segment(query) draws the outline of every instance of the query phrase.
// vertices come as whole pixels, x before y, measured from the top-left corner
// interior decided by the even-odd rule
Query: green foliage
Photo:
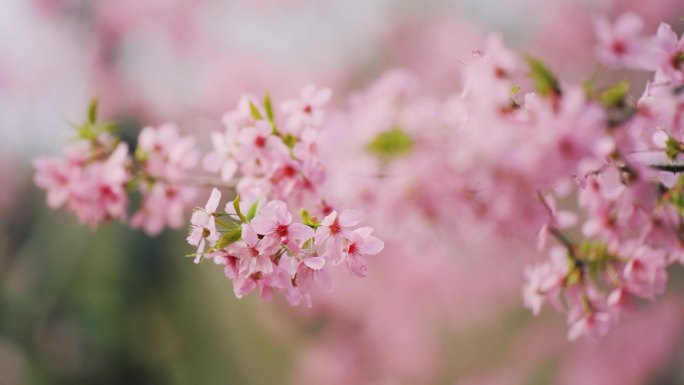
[[[629,93],[629,85],[626,81],[622,81],[604,90],[598,97],[599,102],[604,106],[610,108],[617,108],[623,106]]]
[[[116,124],[112,122],[106,122],[98,123],[98,101],[94,98],[88,105],[85,121],[81,125],[77,127],[77,132],[78,138],[86,140],[95,140],[101,134],[105,132],[111,132],[116,128]]]
[[[274,123],[275,118],[273,110],[271,99],[269,93],[267,92],[264,97],[263,102],[264,107],[267,118],[273,125]]]
[[[413,140],[401,127],[396,127],[388,131],[381,133],[372,140],[367,146],[368,151],[377,156],[383,159],[390,159],[410,153],[414,144]]]
[[[242,222],[246,223],[249,222],[242,212],[241,213],[240,204],[240,197],[238,193],[233,201],[233,207],[236,213]]]
[[[302,219],[302,223],[310,227],[314,228],[314,229],[319,227],[321,223],[317,221],[316,218],[312,217],[309,212],[305,209],[302,209],[300,213]]]
[[[87,122],[93,125],[97,122],[98,107],[98,103],[97,99],[94,99],[89,103],[87,117]]]
[[[671,137],[669,137],[666,143],[666,146],[665,151],[666,155],[669,159],[674,160],[680,153],[684,152],[684,145]]]
[[[287,134],[283,136],[282,135],[282,140],[285,145],[290,149],[293,149],[297,142],[297,138],[293,135],[291,134]]]
[[[220,250],[224,248],[241,239],[242,233],[242,229],[240,225],[234,222],[221,237],[214,247],[216,250]]]
[[[256,105],[250,101],[249,106],[252,117],[256,120],[263,120],[263,115],[262,117],[261,113]]]
[[[250,221],[255,217],[258,211],[259,201],[255,201],[250,207],[246,215],[247,220]]]
[[[525,58],[530,68],[530,76],[534,83],[536,91],[543,96],[558,95],[561,93],[559,83],[556,77],[541,60],[535,58],[526,54]]]

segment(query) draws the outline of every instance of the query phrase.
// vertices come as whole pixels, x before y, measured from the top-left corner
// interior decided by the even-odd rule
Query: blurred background
[[[603,340],[567,343],[563,318],[548,309],[535,319],[521,306],[522,271],[534,252],[511,239],[480,239],[464,247],[445,241],[427,252],[389,241],[386,250],[370,262],[371,275],[363,281],[340,274],[335,293],[314,298],[314,308],[291,308],[280,299],[266,304],[253,296],[237,301],[222,271],[207,264],[198,267],[182,255],[188,254],[184,231],[168,231],[154,238],[116,223],[93,230],[79,225],[71,215],[46,209],[44,193],[32,185],[31,159],[38,154],[58,154],[73,136],[72,124],[81,121],[89,99],[98,96],[104,117],[117,120],[129,134],[146,125],[175,120],[188,133],[201,134],[220,127],[220,115],[233,107],[241,93],[270,91],[276,100],[292,96],[307,82],[334,88],[336,104],[343,105],[352,90],[365,87],[386,70],[399,67],[411,71],[429,94],[444,95],[459,90],[459,67],[491,33],[500,33],[510,45],[544,58],[557,73],[578,81],[595,69],[591,20],[597,14],[613,17],[629,9],[643,15],[650,33],[664,20],[681,32],[684,3],[680,0],[507,0],[0,0],[0,310],[0,384],[669,384],[684,383],[684,273],[673,270],[667,294],[655,303],[646,303]],[[417,270],[412,261],[423,261]]]

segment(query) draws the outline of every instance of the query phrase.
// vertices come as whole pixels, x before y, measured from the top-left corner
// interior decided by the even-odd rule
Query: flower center
[[[249,249],[250,255],[253,257],[255,257],[259,256],[259,252],[255,246],[254,246]]]
[[[626,46],[623,42],[619,41],[614,41],[612,44],[611,48],[614,53],[619,56],[625,54],[627,50]]]
[[[275,232],[279,237],[286,237],[288,234],[288,226],[286,225],[281,224],[276,227]]]
[[[350,254],[358,254],[358,245],[357,247],[356,243],[352,243],[349,245],[348,252]]]
[[[297,171],[294,167],[290,165],[285,165],[282,170],[284,177],[288,178],[292,178],[296,176],[297,172]]]
[[[335,218],[334,222],[329,226],[329,230],[332,235],[336,235],[340,233],[341,231],[341,226],[340,226],[338,218]]]
[[[257,136],[254,142],[255,146],[261,148],[265,147],[266,143],[266,138],[262,136]]]

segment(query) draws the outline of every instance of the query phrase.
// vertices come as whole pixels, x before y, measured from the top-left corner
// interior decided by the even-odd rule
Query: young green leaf
[[[241,211],[240,206],[240,197],[238,193],[233,201],[233,207],[236,213],[242,222],[246,223],[249,222],[247,219]]]
[[[273,124],[275,119],[271,100],[269,93],[267,92],[264,97],[263,103],[265,112],[268,119]]]
[[[236,225],[230,227],[221,237],[214,247],[216,250],[220,250],[224,248],[241,239],[242,233],[242,227],[236,224]]]
[[[602,105],[609,108],[616,108],[624,105],[626,99],[628,95],[629,89],[629,85],[627,82],[623,81],[612,86],[608,88],[601,93],[598,98]]]
[[[377,156],[384,159],[392,158],[409,153],[413,147],[413,140],[401,127],[396,127],[388,131],[381,133],[372,140],[367,146],[368,151]]]
[[[250,206],[246,215],[247,220],[250,221],[255,217],[258,209],[259,201],[257,200]]]
[[[98,101],[97,99],[93,99],[89,104],[87,114],[87,122],[94,126],[97,121],[98,109]]]
[[[556,77],[541,60],[535,58],[529,55],[524,56],[530,68],[530,75],[535,85],[535,87],[538,93],[544,96],[555,95],[559,95],[561,94],[559,83]]]
[[[254,103],[250,101],[249,106],[252,117],[256,120],[263,120],[263,115],[262,117],[261,113],[257,107]]]
[[[306,209],[302,209],[300,213],[302,219],[302,223],[310,227],[314,228],[318,228],[321,224],[313,217],[310,214]]]

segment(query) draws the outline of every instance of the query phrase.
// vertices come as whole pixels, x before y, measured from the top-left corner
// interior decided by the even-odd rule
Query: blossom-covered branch
[[[115,124],[97,122],[97,103],[91,105],[86,122],[78,130],[78,139],[60,158],[40,157],[35,162],[37,185],[47,190],[49,207],[56,208],[66,206],[83,223],[94,227],[103,222],[122,220],[155,236],[166,227],[180,228],[184,225],[187,208],[194,203],[201,187],[214,187],[206,206],[193,212],[188,242],[197,248],[195,262],[209,258],[224,266],[226,276],[234,280],[235,295],[241,297],[258,287],[264,300],[270,298],[273,290],[281,291],[293,305],[310,300],[309,292],[314,282],[320,281],[328,289],[333,288],[327,271],[330,267],[344,263],[354,275],[367,276],[366,255],[375,255],[383,249],[384,243],[373,235],[371,227],[358,227],[364,216],[363,211],[345,209],[339,212],[325,197],[325,169],[318,158],[317,136],[324,119],[323,107],[331,97],[331,91],[310,86],[303,89],[300,98],[282,103],[282,109],[287,118],[282,122],[278,122],[268,94],[260,104],[254,97],[243,96],[237,108],[224,116],[224,132],[211,132],[212,151],[202,159],[205,170],[218,175],[199,178],[194,174],[199,157],[194,138],[180,135],[178,128],[172,124],[145,128],[140,132],[134,152],[117,136]],[[221,193],[217,187],[231,186],[237,193],[235,201],[223,211],[218,211]],[[133,201],[140,201],[129,220],[129,208]],[[300,217],[300,221],[293,221],[293,215]]]

